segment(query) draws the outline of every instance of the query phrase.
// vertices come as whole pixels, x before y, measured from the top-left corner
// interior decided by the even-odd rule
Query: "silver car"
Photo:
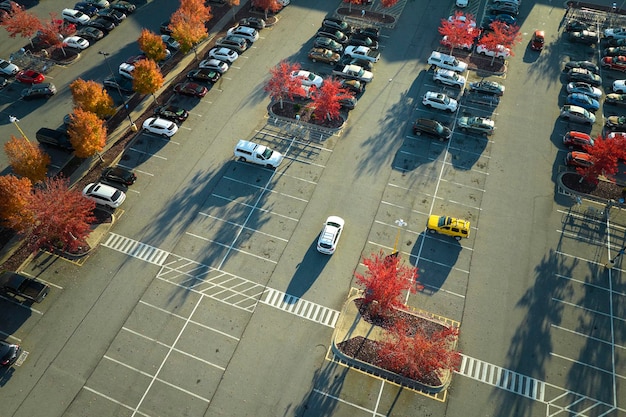
[[[593,114],[581,107],[573,105],[564,105],[561,110],[560,115],[564,119],[574,122],[582,123],[591,125],[591,124],[595,123],[596,118]]]

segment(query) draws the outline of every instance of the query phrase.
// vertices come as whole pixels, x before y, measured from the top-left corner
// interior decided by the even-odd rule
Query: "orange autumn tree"
[[[193,48],[196,53],[195,45],[208,36],[206,24],[212,17],[210,6],[206,6],[202,0],[181,0],[180,7],[172,14],[169,27],[172,31],[172,37],[181,44],[180,50],[184,55]]]
[[[419,325],[412,325],[406,320],[397,320],[390,332],[386,332],[386,339],[378,345],[377,354],[377,359],[380,366],[395,373],[426,384],[436,386],[441,384],[438,373],[443,370],[453,371],[459,368],[462,358],[459,352],[453,349],[458,338],[459,332],[458,328],[439,325],[422,319]]]
[[[281,108],[283,107],[283,99],[294,100],[294,96],[303,91],[302,85],[300,80],[291,76],[291,73],[300,69],[300,65],[297,63],[291,63],[287,60],[283,60],[276,66],[270,69],[270,78],[265,85],[264,90],[269,93],[272,100],[280,102]]]
[[[166,47],[160,35],[157,34],[147,29],[143,29],[140,36],[137,41],[139,45],[140,50],[144,53],[147,58],[158,62],[166,58]]]
[[[381,251],[377,254],[373,254],[368,258],[364,258],[363,262],[367,269],[366,274],[355,273],[355,277],[358,283],[365,288],[363,302],[374,316],[383,316],[388,314],[394,309],[403,308],[405,305],[401,298],[405,291],[415,292],[415,281],[417,278],[417,271],[415,267],[409,267],[400,263],[400,257],[391,255],[387,256]]]
[[[136,63],[133,73],[133,90],[141,94],[151,94],[156,104],[157,102],[155,94],[164,84],[164,78],[156,62],[150,59],[145,59]]]
[[[277,0],[252,0],[252,6],[257,7],[264,10],[264,15],[266,20],[268,17],[268,12],[271,11],[275,13],[282,9],[282,7]]]
[[[115,114],[115,109],[113,105],[113,100],[102,84],[96,82],[91,80],[86,81],[78,78],[69,85],[73,98],[74,106],[83,110],[95,113],[98,117],[103,118]]]
[[[30,142],[25,138],[17,138],[12,135],[10,141],[4,144],[4,149],[9,159],[9,162],[14,172],[19,175],[27,178],[34,183],[40,182],[46,177],[47,167],[50,163],[50,157],[36,144]]]
[[[77,157],[82,158],[86,158],[101,152],[106,144],[107,134],[106,128],[103,120],[99,118],[96,114],[77,107],[70,117],[70,121],[68,131],[70,141]]]
[[[30,196],[32,188],[32,182],[27,178],[19,178],[13,175],[0,176],[0,224],[13,230],[18,231],[23,230],[27,225],[32,223],[32,217],[30,213],[27,209],[28,203],[28,197]]]
[[[75,251],[86,245],[84,239],[90,232],[90,224],[96,220],[93,212],[96,202],[83,196],[80,189],[69,189],[69,180],[62,178],[47,178],[44,182],[44,186],[33,189],[32,193],[28,197],[28,210],[32,215],[33,220],[27,229],[23,231],[31,249],[36,250],[43,247],[68,251]]]
[[[31,38],[42,26],[41,22],[38,17],[33,14],[26,11],[16,3],[11,3],[11,12],[8,17],[0,21],[0,25],[2,25],[9,34],[12,39],[19,35],[24,38],[28,38],[31,43],[31,47],[33,46]]]
[[[327,118],[329,120],[339,118],[341,106],[340,100],[351,98],[355,96],[345,88],[341,87],[341,84],[339,80],[333,78],[331,79],[326,79],[320,88],[315,90],[315,92],[312,97],[314,109],[313,114],[319,119]]]

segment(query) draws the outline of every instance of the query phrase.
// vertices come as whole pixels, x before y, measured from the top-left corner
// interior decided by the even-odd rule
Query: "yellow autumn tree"
[[[48,165],[50,164],[50,158],[38,145],[28,141],[26,138],[17,138],[12,135],[10,141],[4,144],[4,149],[9,159],[9,162],[14,172],[19,175],[27,178],[34,183],[40,182],[45,179]]]
[[[143,29],[140,36],[137,40],[140,48],[144,53],[146,57],[157,62],[165,59],[166,55],[166,47],[160,35],[157,34],[147,29]]]
[[[0,176],[0,223],[4,226],[17,231],[21,231],[28,227],[28,225],[32,224],[33,214],[28,208],[28,203],[30,195],[32,191],[32,182],[27,178],[19,178],[13,175],[8,175],[4,176]]]
[[[156,97],[154,94],[164,85],[164,78],[156,62],[150,59],[145,59],[136,63],[133,73],[133,90],[141,94],[151,94],[156,102]]]
[[[202,0],[181,0],[181,4],[178,10],[173,13],[171,17],[169,26],[172,31],[172,37],[181,44],[180,50],[184,55],[188,52],[199,42],[208,36],[206,24],[212,17],[210,6],[206,6]]]
[[[76,156],[80,158],[86,158],[92,156],[97,153],[101,152],[106,144],[107,132],[103,120],[98,117],[95,113],[76,108],[72,114],[68,130],[70,141],[75,151]]]
[[[70,84],[70,89],[72,93],[73,101],[75,107],[96,114],[98,117],[103,118],[113,115],[116,111],[114,105],[113,100],[102,84],[96,82],[91,80],[86,81],[79,78]]]

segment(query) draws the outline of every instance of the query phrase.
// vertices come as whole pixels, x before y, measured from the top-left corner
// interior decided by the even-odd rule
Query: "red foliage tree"
[[[391,332],[387,333],[387,339],[378,347],[378,359],[381,366],[391,371],[409,378],[430,384],[436,385],[440,384],[437,372],[441,370],[457,370],[461,362],[461,354],[453,349],[454,344],[458,337],[459,332],[457,327],[448,328],[443,326],[436,326],[438,330],[433,330],[433,326],[429,326],[430,322],[424,321],[421,326],[413,327],[405,320],[399,320]]]
[[[0,21],[0,23],[7,31],[10,37],[14,38],[18,35],[25,38],[31,38],[41,27],[41,23],[38,17],[31,13],[27,12],[16,3],[11,3],[11,14],[6,18]]]
[[[454,48],[473,43],[475,36],[475,30],[472,26],[474,19],[473,15],[457,11],[452,20],[444,19],[441,20],[441,26],[437,29],[442,36],[446,36],[449,44],[450,44],[450,55],[454,49]],[[464,15],[465,19],[461,19]]]
[[[495,20],[490,25],[491,30],[486,33],[480,40],[480,44],[490,51],[497,52],[500,47],[509,48],[512,56],[513,46],[521,41],[521,34],[519,31],[519,27],[515,25],[509,25],[499,20]],[[492,65],[495,60],[495,53],[490,64]]]
[[[37,249],[44,247],[69,251],[75,251],[85,245],[84,238],[90,233],[90,224],[96,220],[93,214],[95,202],[83,196],[80,190],[69,189],[69,180],[61,178],[47,178],[44,183],[44,187],[34,189],[32,194],[28,198],[28,210],[33,214],[33,222],[25,232],[32,249]]]
[[[266,20],[268,17],[268,12],[271,11],[275,13],[276,12],[282,9],[282,5],[279,4],[277,0],[252,0],[252,3],[251,1],[252,6],[260,8],[264,10]]]
[[[355,97],[347,89],[343,88],[338,80],[334,79],[326,79],[323,83],[320,89],[316,90],[312,97],[314,109],[313,113],[319,120],[325,117],[329,120],[335,119],[339,117],[341,106],[340,100]]]
[[[343,0],[344,3],[348,3],[349,5],[349,10],[351,13],[351,8],[352,4],[359,5],[362,3],[362,0]]]
[[[367,268],[365,275],[354,273],[358,283],[365,287],[364,303],[369,306],[373,315],[384,315],[396,308],[401,308],[405,305],[401,298],[403,292],[407,290],[411,292],[415,292],[414,284],[417,277],[417,272],[416,268],[412,268],[405,265],[401,265],[399,256],[386,256],[382,251],[377,254],[372,254],[370,258],[364,258],[363,262]]]
[[[381,4],[383,7],[383,17],[385,14],[385,9],[389,8],[395,5],[398,1],[399,0],[381,0]]]
[[[41,24],[39,31],[39,36],[41,44],[47,45],[51,47],[58,47],[62,46],[64,38],[62,32],[63,21],[58,19],[55,13],[50,13],[50,20]]]
[[[593,146],[585,146],[584,150],[591,156],[592,165],[588,167],[576,167],[578,173],[591,183],[597,184],[600,175],[609,176],[615,174],[618,170],[618,164],[619,160],[626,160],[626,138],[619,136],[613,139],[608,139],[598,136],[595,140]]]
[[[280,101],[282,109],[284,99],[294,100],[294,96],[299,94],[304,95],[301,80],[291,77],[291,72],[300,70],[300,65],[297,63],[291,63],[285,60],[284,60],[270,70],[271,77],[263,88],[269,94],[273,101]]]

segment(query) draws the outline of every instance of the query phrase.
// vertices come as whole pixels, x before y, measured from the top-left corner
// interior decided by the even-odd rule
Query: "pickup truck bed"
[[[25,276],[15,272],[5,271],[0,274],[0,289],[6,293],[18,296],[36,302],[41,302],[46,297],[50,290],[50,288],[47,284]]]

